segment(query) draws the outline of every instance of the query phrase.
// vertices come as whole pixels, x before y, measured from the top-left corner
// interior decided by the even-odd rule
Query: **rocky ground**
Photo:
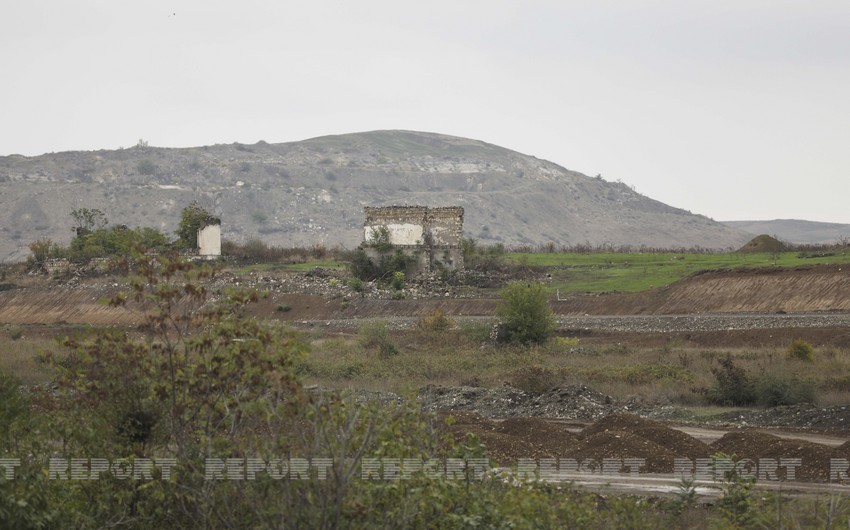
[[[850,405],[821,408],[809,405],[760,409],[743,409],[697,417],[691,410],[664,403],[648,403],[636,396],[623,402],[582,385],[557,387],[536,395],[508,386],[496,388],[427,386],[418,394],[426,410],[459,417],[450,432],[458,437],[470,432],[479,436],[497,460],[525,457],[556,457],[568,454],[573,458],[646,457],[650,469],[665,472],[671,457],[731,453],[746,457],[802,455],[811,462],[804,480],[823,481],[830,458],[850,458],[850,442],[828,445],[816,441],[816,433],[850,440]],[[723,273],[695,276],[662,291],[631,295],[577,296],[554,303],[560,335],[580,338],[582,347],[619,343],[634,347],[681,346],[708,347],[780,346],[797,337],[823,348],[850,349],[850,311],[839,310],[847,296],[842,286],[848,271],[821,269],[789,272],[785,281],[780,273],[749,276],[731,270],[727,275],[732,291],[713,307],[699,294],[722,288]],[[344,271],[325,269],[299,274],[221,274],[211,287],[216,290],[229,286],[259,288],[270,293],[255,309],[257,317],[284,320],[301,327],[322,327],[331,331],[357,330],[363,319],[380,318],[396,329],[410,328],[423,314],[438,308],[458,321],[466,319],[494,322],[496,299],[473,297],[475,289],[434,282],[411,286],[405,300],[391,300],[389,294],[373,290],[362,297],[348,288]],[[44,324],[42,333],[50,334],[52,328],[77,324],[134,326],[136,315],[98,303],[126,286],[112,277],[74,277],[60,279],[15,281],[13,288],[0,292],[0,323],[32,326],[27,334]],[[807,280],[815,287],[793,304],[799,311],[765,311],[763,307],[784,307],[777,302],[791,295],[782,288],[786,279],[804,290]],[[681,434],[684,425],[723,430],[723,434],[710,442]],[[391,393],[358,392],[361,397],[392,401],[402,399]],[[669,308],[685,308],[682,314],[666,314]],[[765,282],[778,278],[778,283],[768,290]],[[743,310],[730,312],[720,310],[730,305]],[[762,292],[764,299],[752,298],[754,290]],[[778,437],[791,434],[796,442]],[[692,296],[692,305],[682,305]],[[285,303],[291,310],[279,310]]]

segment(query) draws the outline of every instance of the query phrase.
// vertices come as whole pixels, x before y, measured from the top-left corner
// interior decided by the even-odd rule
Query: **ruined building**
[[[217,218],[209,218],[202,227],[198,229],[197,233],[198,255],[209,258],[213,257],[217,257],[221,255],[221,231],[220,220]]]
[[[453,271],[463,269],[463,208],[459,207],[391,206],[387,207],[364,207],[365,218],[363,247],[369,257],[374,260],[380,259],[382,254],[401,252],[410,258],[413,264],[409,273],[419,276],[443,270]]]

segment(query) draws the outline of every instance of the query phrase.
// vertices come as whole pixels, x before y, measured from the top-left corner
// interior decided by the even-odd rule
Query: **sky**
[[[428,0],[363,0],[203,1],[30,0],[0,4],[0,155],[130,147],[141,140],[158,147],[185,147],[225,143],[288,142],[326,135],[385,129],[429,131],[477,139],[555,162],[569,169],[625,183],[651,198],[719,220],[788,218],[850,223],[850,3],[846,0]]]

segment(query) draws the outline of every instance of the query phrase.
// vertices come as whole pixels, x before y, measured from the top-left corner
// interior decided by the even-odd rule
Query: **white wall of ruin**
[[[382,227],[387,227],[389,233],[389,242],[393,245],[421,245],[424,241],[424,229],[422,225],[407,223],[396,224],[395,223],[377,225],[365,227],[364,240],[369,241],[373,238],[372,233]]]
[[[214,225],[210,225],[198,230],[198,234],[197,238],[198,242],[198,253],[202,256],[221,256],[221,226],[216,224]]]

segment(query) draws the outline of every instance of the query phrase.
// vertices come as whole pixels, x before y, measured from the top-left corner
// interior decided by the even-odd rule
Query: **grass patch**
[[[506,258],[515,263],[523,263],[533,266],[545,267],[552,276],[550,290],[559,290],[563,293],[588,292],[637,292],[665,286],[699,271],[724,268],[757,267],[774,267],[774,256],[767,253],[729,253],[707,254],[685,253],[615,253],[593,252],[589,253],[509,253]],[[807,257],[798,252],[780,252],[775,261],[777,267],[791,267],[803,265],[839,263],[850,263],[850,252],[840,251],[827,256]]]
[[[53,376],[52,370],[38,359],[43,352],[59,347],[52,340],[43,338],[23,338],[19,339],[3,338],[0,341],[0,371],[7,373],[20,380],[22,384],[29,385],[43,384],[50,381]]]

